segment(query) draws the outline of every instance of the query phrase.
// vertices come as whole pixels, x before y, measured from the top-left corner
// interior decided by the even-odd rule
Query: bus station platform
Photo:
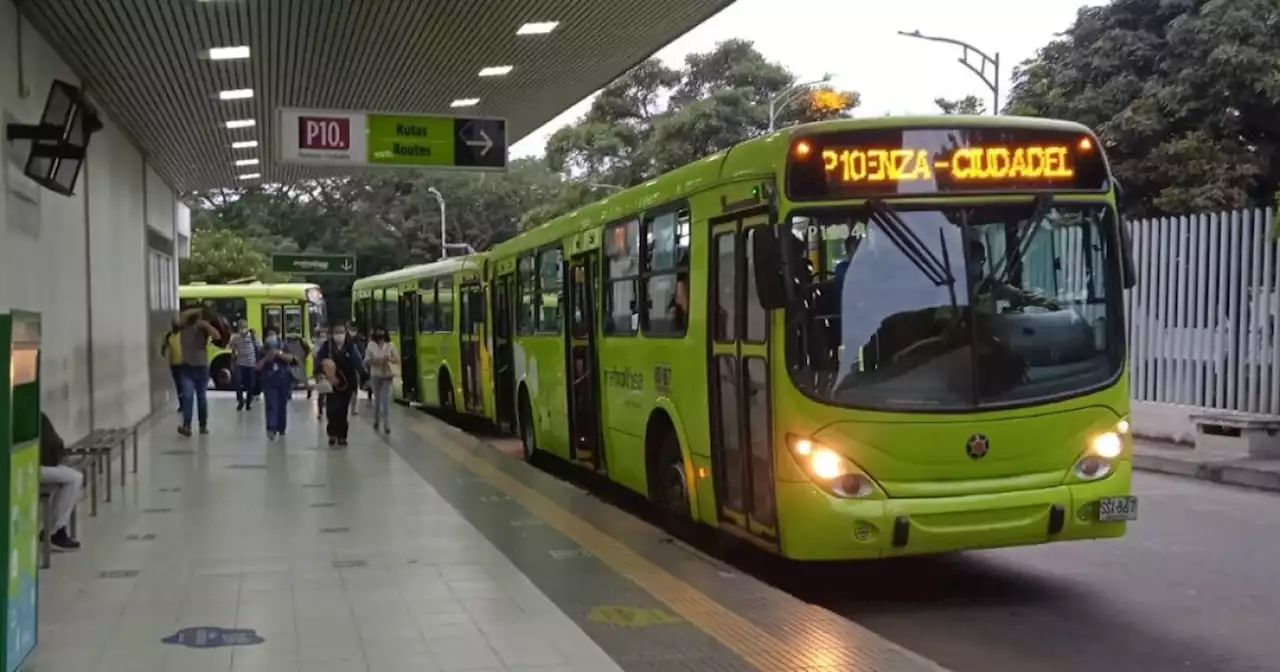
[[[655,672],[702,670],[937,672],[943,668],[834,614],[799,600],[712,560],[622,510],[417,410],[393,407],[391,437],[374,434],[369,410],[353,419],[350,448],[329,449],[312,404],[294,398],[287,437],[268,444],[260,409],[238,414],[232,399],[211,397],[210,436],[184,438],[162,417],[142,437],[140,473],[94,518],[82,516],[80,552],[54,554],[52,568],[41,572],[39,645],[21,670],[36,672],[370,671]]]

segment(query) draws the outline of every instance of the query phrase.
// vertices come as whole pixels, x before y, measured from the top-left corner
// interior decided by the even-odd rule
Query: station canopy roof
[[[21,11],[81,77],[86,94],[141,147],[154,167],[180,191],[236,186],[247,169],[234,162],[257,158],[262,181],[285,182],[328,174],[324,169],[277,163],[277,109],[300,108],[488,116],[508,119],[508,141],[512,144],[725,7],[734,0],[38,0],[18,3]],[[208,50],[248,46],[248,57],[214,61]],[[220,93],[252,89],[252,97],[224,100]],[[481,69],[513,66],[505,75],[479,76]],[[228,129],[227,121],[252,119],[253,127]],[[232,142],[259,141],[255,149],[233,149]],[[462,111],[451,104],[464,99],[480,99]]]

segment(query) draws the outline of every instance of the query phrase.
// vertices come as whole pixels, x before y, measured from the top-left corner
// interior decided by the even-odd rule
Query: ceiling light
[[[537,35],[550,33],[558,26],[559,22],[553,21],[551,22],[532,22],[522,25],[517,31],[517,35]]]
[[[500,76],[508,74],[513,70],[513,66],[509,65],[502,66],[496,66],[486,67],[480,70],[479,76],[483,77],[494,76]]]
[[[226,122],[226,128],[232,129],[252,127],[256,125],[256,120],[252,119],[242,119],[240,120],[231,120]]]
[[[455,100],[451,103],[451,107],[455,108],[476,106],[480,99],[476,98],[466,98],[464,99],[459,99]]]
[[[237,46],[235,47],[230,47],[212,48],[204,52],[205,57],[211,60],[223,60],[242,59],[249,58],[251,49],[247,46]]]
[[[255,140],[248,140],[246,141],[241,141],[233,142],[231,146],[234,149],[239,149],[256,148],[259,143]]]
[[[261,177],[261,173],[250,173],[246,174],[240,174],[237,179],[244,180],[250,180],[257,179]]]
[[[253,89],[237,89],[235,90],[224,90],[219,93],[219,98],[223,100],[235,100],[252,98],[254,94]]]
[[[236,160],[235,163],[236,166],[253,166],[259,164],[259,159],[255,158],[246,159]]]

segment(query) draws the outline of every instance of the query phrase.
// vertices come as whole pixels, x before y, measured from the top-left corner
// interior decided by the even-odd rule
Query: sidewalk
[[[1135,439],[1134,466],[1140,470],[1190,477],[1209,481],[1266,490],[1280,492],[1280,460],[1268,460],[1243,458],[1236,454],[1140,439]]]

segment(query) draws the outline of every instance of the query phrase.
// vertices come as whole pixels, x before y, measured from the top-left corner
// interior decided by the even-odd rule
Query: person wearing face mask
[[[326,329],[319,329],[316,333],[314,347],[317,354],[328,340],[328,335]],[[327,395],[324,393],[317,394],[317,419],[323,419]],[[307,395],[308,400],[312,398],[312,389],[308,386]],[[318,356],[316,359],[318,363]]]
[[[233,371],[233,378],[237,402],[237,411],[251,409],[255,394],[255,378],[254,371],[263,347],[256,335],[249,327],[246,319],[242,317],[238,320],[236,333],[231,336],[229,348],[234,354],[235,364]]]
[[[363,360],[357,346],[348,339],[347,329],[343,323],[332,326],[330,339],[318,349],[315,359],[317,369],[314,373],[318,377],[323,375],[333,388],[327,396],[325,410],[328,417],[327,430],[330,446],[347,447],[349,426],[348,418],[352,397],[357,393],[359,381],[365,372]]]
[[[390,434],[389,413],[392,383],[395,376],[395,368],[400,362],[399,354],[394,344],[389,339],[385,328],[379,326],[374,329],[365,353],[365,361],[368,367],[370,384],[373,396],[375,414],[374,419],[374,430],[381,428],[386,434]]]
[[[264,400],[267,433],[269,441],[274,441],[277,437],[285,434],[287,427],[287,411],[294,380],[291,369],[298,359],[283,347],[279,337],[274,330],[268,330],[256,367],[261,380]]]

